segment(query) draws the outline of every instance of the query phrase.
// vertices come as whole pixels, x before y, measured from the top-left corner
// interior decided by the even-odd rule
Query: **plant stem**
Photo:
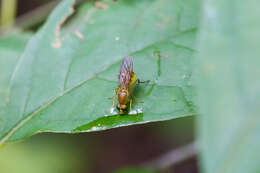
[[[16,13],[16,9],[17,1],[15,0],[2,0],[1,8],[1,12],[0,23],[1,27],[5,29],[11,29],[9,28],[13,27],[15,19]]]
[[[143,167],[152,169],[157,170],[164,170],[168,168],[178,164],[197,155],[198,151],[196,147],[196,142],[194,142],[173,150],[166,153],[161,156],[141,165]]]

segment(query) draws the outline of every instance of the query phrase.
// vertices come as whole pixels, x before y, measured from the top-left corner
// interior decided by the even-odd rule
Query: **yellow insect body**
[[[124,114],[125,110],[127,110],[127,104],[130,100],[130,108],[131,110],[132,101],[133,100],[129,98],[130,96],[130,88],[132,88],[136,83],[136,75],[133,71],[133,62],[132,57],[128,56],[123,59],[122,64],[120,70],[118,81],[118,87],[116,90],[116,94],[118,101],[117,109],[118,108],[120,112],[120,114]]]
[[[130,81],[129,88],[132,88],[136,83],[135,78],[136,80],[136,75],[133,71],[131,77]]]

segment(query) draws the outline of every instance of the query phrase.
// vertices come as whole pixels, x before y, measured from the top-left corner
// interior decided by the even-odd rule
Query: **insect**
[[[133,71],[133,60],[131,56],[127,56],[123,59],[122,64],[120,70],[120,72],[118,78],[118,88],[115,89],[117,98],[118,99],[118,103],[117,107],[121,116],[127,109],[127,105],[129,101],[130,110],[131,110],[132,104],[132,98],[130,98],[130,90],[136,83],[140,83],[140,79],[136,79],[136,75]],[[113,104],[114,106],[114,103]]]

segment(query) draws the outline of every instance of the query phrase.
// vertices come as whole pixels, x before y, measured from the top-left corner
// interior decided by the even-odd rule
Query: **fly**
[[[132,98],[130,98],[131,92],[130,94],[130,90],[136,83],[140,83],[140,79],[136,79],[136,75],[133,71],[133,60],[131,56],[128,56],[123,59],[118,78],[118,88],[115,89],[116,95],[118,101],[117,108],[119,111],[119,112],[121,115],[125,113],[127,109],[127,105],[129,101],[129,105],[131,111],[132,105]],[[114,106],[114,102],[113,100],[113,104]]]

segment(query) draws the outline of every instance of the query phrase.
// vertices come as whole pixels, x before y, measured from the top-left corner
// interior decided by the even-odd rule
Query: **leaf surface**
[[[165,120],[196,114],[195,106],[192,104],[193,90],[190,80],[191,74],[191,62],[193,57],[196,32],[198,9],[198,1],[184,2],[180,0],[138,1],[125,0],[114,2],[106,1],[93,4],[89,3],[84,6],[85,12],[74,26],[68,30],[61,30],[62,23],[73,13],[73,0],[63,0],[53,12],[45,24],[29,42],[23,54],[12,79],[10,98],[6,113],[1,116],[0,138],[2,143],[8,140],[15,140],[30,136],[38,132],[64,132],[68,133],[101,130],[122,126]],[[117,86],[117,79],[122,59],[129,54],[134,57],[134,70],[141,81],[150,80],[149,84],[141,84],[135,87],[133,92],[135,97],[131,115],[119,116],[117,109],[111,110],[112,102],[110,98],[114,96],[114,90]]]
[[[259,44],[260,36],[259,32],[260,28],[259,19],[260,13],[257,7],[257,1],[231,1],[217,0],[209,1],[204,1],[203,16],[201,31],[199,35],[200,46],[200,53],[197,59],[198,75],[197,81],[198,95],[198,101],[201,113],[198,126],[200,131],[203,167],[205,172],[210,173],[229,173],[234,172],[238,173],[253,172],[260,172],[259,159],[260,161],[260,153],[259,149],[260,143],[259,133],[260,129],[260,82],[259,78],[260,70],[260,53]]]
[[[3,115],[5,114],[4,110],[5,110],[10,99],[9,97],[10,89],[10,82],[12,74],[15,69],[17,63],[25,47],[28,40],[29,40],[30,34],[24,33],[22,34],[17,32],[16,34],[15,32],[1,38],[0,39],[0,91],[0,113],[1,117],[0,122],[0,126],[2,126],[1,121],[2,123]]]

